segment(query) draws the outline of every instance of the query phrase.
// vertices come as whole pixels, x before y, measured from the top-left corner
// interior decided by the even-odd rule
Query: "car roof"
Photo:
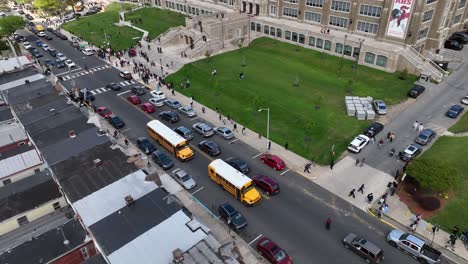
[[[412,88],[412,90],[415,90],[420,91],[425,90],[425,87],[417,84],[415,84]]]
[[[232,205],[227,202],[224,203],[219,206],[225,209],[225,210],[229,212],[233,212],[237,211]]]
[[[351,143],[351,144],[354,143],[359,143],[364,141],[368,141],[370,139],[367,136],[363,135],[358,135]]]
[[[152,104],[148,103],[144,103],[141,105],[146,106],[152,106]]]
[[[424,129],[420,134],[426,135],[430,135],[435,134],[435,131],[430,129]]]
[[[458,105],[453,105],[453,107],[452,105],[450,109],[454,110],[458,110],[464,108],[462,106]]]
[[[276,181],[269,177],[264,175],[256,175],[254,178],[258,179],[256,180],[261,180],[267,183],[272,186],[273,185],[277,185],[278,183]]]
[[[374,122],[370,124],[368,128],[370,129],[374,129],[379,127],[383,127],[384,125],[380,123],[376,122]]]
[[[265,156],[270,158],[276,161],[277,162],[282,162],[283,160],[277,156],[275,155],[269,154],[265,154]]]
[[[189,129],[184,126],[179,126],[181,127],[177,127],[176,129],[182,132],[188,132],[191,130]]]

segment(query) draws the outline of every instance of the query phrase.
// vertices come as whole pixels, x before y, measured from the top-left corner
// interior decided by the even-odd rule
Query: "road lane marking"
[[[193,121],[199,118],[198,116],[191,118],[190,121]]]
[[[192,193],[190,194],[193,195],[200,191],[204,189],[204,187],[202,187]]]
[[[260,234],[260,235],[255,238],[255,239],[248,243],[249,246],[261,237],[262,237],[262,234]]]
[[[289,171],[290,169],[288,167],[288,169],[280,174],[281,175],[282,175]]]
[[[120,131],[120,133],[123,133],[131,129],[132,128],[127,128],[124,130]]]
[[[237,141],[239,140],[237,139],[234,140],[227,143],[230,144],[232,144],[236,142]]]
[[[255,156],[251,158],[254,159],[263,154],[264,153],[260,153]]]
[[[117,96],[121,96],[122,95],[130,92],[132,90],[128,90],[117,94]]]
[[[269,200],[270,198],[270,196],[268,194],[264,193],[263,193],[262,197],[265,199]]]

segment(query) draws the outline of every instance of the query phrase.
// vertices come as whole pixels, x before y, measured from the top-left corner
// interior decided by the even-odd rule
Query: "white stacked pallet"
[[[355,116],[356,110],[355,105],[352,103],[348,104],[346,104],[346,107],[348,116]]]
[[[362,109],[358,110],[357,108],[356,111],[356,116],[358,120],[365,120],[366,118],[366,112]]]
[[[366,110],[367,120],[374,120],[375,118],[375,112],[372,110]]]

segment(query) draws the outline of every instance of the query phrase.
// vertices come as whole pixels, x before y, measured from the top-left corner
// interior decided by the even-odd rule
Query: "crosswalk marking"
[[[103,66],[99,66],[86,70],[70,75],[63,76],[62,79],[65,81],[75,78],[80,77],[87,74],[93,73],[97,71],[103,70],[111,67],[108,65],[101,65]]]
[[[102,87],[101,87],[93,90],[87,91],[93,95],[95,95],[103,93],[111,90],[110,88]],[[138,81],[131,79],[133,80],[127,81],[123,81],[118,83],[119,85],[123,87],[126,86],[136,83]],[[128,91],[127,91],[125,92],[130,92]]]

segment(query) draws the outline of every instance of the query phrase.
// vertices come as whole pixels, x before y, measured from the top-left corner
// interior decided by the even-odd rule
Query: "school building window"
[[[335,52],[339,54],[342,54],[343,50],[343,44],[339,43],[336,43],[335,48]]]
[[[316,22],[320,23],[321,21],[321,14],[319,13],[317,13],[306,11],[304,17],[305,20]]]
[[[363,3],[360,7],[360,15],[375,17],[380,17],[381,15],[382,8],[378,6],[364,5]]]
[[[256,26],[256,30],[257,32],[261,32],[261,24],[257,23]]]
[[[276,6],[272,5],[271,5],[270,8],[270,15],[276,15],[276,9],[277,11]]]
[[[352,47],[349,45],[345,45],[344,50],[344,55],[349,56],[351,56],[352,52]]]
[[[462,14],[460,14],[454,17],[454,21],[453,24],[456,24],[460,22],[462,17]]]
[[[297,42],[298,40],[298,34],[296,32],[292,32],[292,41]]]
[[[316,47],[321,49],[322,47],[323,49],[323,39],[318,38],[316,42]]]
[[[265,25],[264,28],[264,34],[267,34],[268,36],[269,32],[269,26]]]
[[[282,36],[282,30],[278,28],[277,29],[276,36],[279,38],[283,37]]]
[[[285,39],[287,40],[291,40],[291,32],[289,31],[285,31]]]
[[[465,7],[466,3],[466,0],[461,0],[459,3],[458,8],[462,8]]]
[[[274,27],[270,27],[270,34],[271,36],[275,36],[276,29]]]
[[[314,47],[315,45],[315,38],[313,37],[309,37],[309,40],[308,45]]]
[[[428,32],[429,28],[430,27],[427,27],[423,29],[418,32],[418,35],[417,40],[419,40],[427,37]]]
[[[336,26],[344,28],[347,28],[348,26],[348,20],[347,18],[332,16],[330,16],[329,25]]]
[[[386,56],[378,55],[377,58],[376,65],[382,67],[386,67],[387,65],[388,58]]]
[[[368,52],[365,55],[365,62],[370,64],[374,64],[375,62],[375,54]]]
[[[304,44],[305,42],[305,35],[303,34],[299,34],[299,42],[300,44]]]
[[[353,53],[353,57],[356,58],[359,56],[360,52],[360,48],[359,47],[355,47]]]
[[[344,12],[350,12],[351,3],[349,2],[333,0],[330,8],[333,10]]]
[[[298,17],[298,9],[291,8],[285,7],[283,9],[283,15],[286,16],[296,18]]]
[[[255,22],[251,22],[251,27],[250,27],[252,31],[255,31],[255,24],[256,26]]]
[[[330,51],[331,49],[331,43],[332,45],[331,41],[327,40],[325,40],[324,47],[324,49]]]
[[[298,2],[298,0],[284,0],[285,3],[290,3],[297,4]]]
[[[360,31],[368,33],[377,34],[379,25],[378,24],[370,23],[362,21],[358,21],[358,23],[356,29],[358,31]]]
[[[322,8],[323,6],[323,0],[306,0],[306,6],[309,6]]]
[[[427,0],[426,3],[427,4],[431,4],[436,2],[438,0]]]
[[[423,22],[426,22],[431,20],[433,16],[434,10],[434,9],[430,10],[429,10],[425,12],[424,11],[423,18]]]

